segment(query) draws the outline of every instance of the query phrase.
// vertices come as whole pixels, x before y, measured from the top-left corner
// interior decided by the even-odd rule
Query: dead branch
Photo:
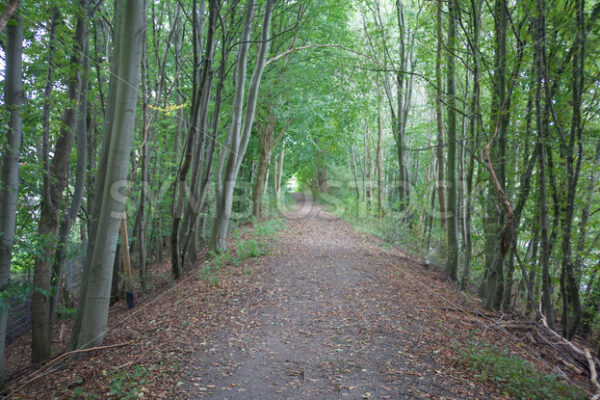
[[[15,384],[16,388],[9,392],[7,396],[24,386],[29,384],[38,379],[46,375],[52,371],[52,367],[64,360],[74,355],[96,351],[104,350],[122,347],[131,344],[127,342],[112,345],[100,346],[91,348],[75,350],[63,353],[46,364],[42,367],[28,375]]]
[[[598,360],[594,359],[588,349],[586,348],[581,349],[571,342],[562,337],[548,326],[545,316],[541,313],[541,320],[546,329],[563,344],[578,354],[583,355],[588,363],[588,367],[590,372],[590,379],[592,383],[597,390],[596,394],[592,398],[592,400],[596,400],[600,399],[600,385],[597,380],[597,374],[595,364]]]

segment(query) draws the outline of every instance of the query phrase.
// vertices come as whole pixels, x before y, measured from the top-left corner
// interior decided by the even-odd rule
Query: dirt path
[[[250,279],[253,289],[229,301],[238,311],[228,324],[202,343],[187,364],[182,389],[189,398],[230,399],[340,399],[481,398],[482,392],[476,393],[473,384],[458,377],[453,377],[435,361],[444,340],[435,340],[453,334],[439,331],[445,324],[431,312],[431,297],[414,283],[407,280],[388,260],[402,256],[396,251],[383,249],[365,240],[365,235],[356,232],[345,222],[333,217],[307,199],[288,215],[288,228],[274,245],[271,255],[248,261],[248,269],[256,262],[258,266]]]

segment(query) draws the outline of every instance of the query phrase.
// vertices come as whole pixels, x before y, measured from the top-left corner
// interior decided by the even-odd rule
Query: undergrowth
[[[277,218],[273,218],[261,222],[257,222],[253,225],[252,234],[252,239],[242,240],[237,232],[233,250],[228,249],[222,253],[209,252],[209,259],[200,270],[198,275],[200,279],[206,280],[212,286],[216,287],[220,285],[218,273],[223,267],[230,266],[239,267],[244,260],[257,257],[270,253],[270,241],[277,240],[277,234],[284,229],[285,225],[282,219]],[[243,271],[246,275],[249,271]]]
[[[584,399],[585,396],[580,389],[562,381],[557,375],[539,372],[533,364],[510,352],[489,344],[472,342],[469,346],[458,348],[459,362],[475,375],[473,376],[482,381],[494,384],[504,395],[520,399]]]
[[[102,398],[119,399],[137,399],[143,397],[143,393],[144,387],[148,384],[154,370],[156,369],[156,365],[152,365],[148,368],[140,365],[135,365],[133,371],[127,370],[121,370],[103,371],[103,375],[109,377],[109,392],[101,396],[94,392],[86,391],[84,384],[74,387],[71,398],[76,399],[84,398],[87,399],[98,399]],[[77,383],[83,383],[80,379]]]

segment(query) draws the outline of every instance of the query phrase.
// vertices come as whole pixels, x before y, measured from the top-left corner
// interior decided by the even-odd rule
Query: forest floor
[[[478,379],[460,362],[459,351],[472,342],[496,343],[519,351],[527,347],[513,335],[494,328],[504,316],[482,312],[476,298],[460,293],[433,268],[428,268],[412,257],[374,237],[358,232],[305,197],[299,197],[299,205],[285,216],[286,227],[270,245],[269,254],[225,267],[210,279],[202,278],[195,269],[175,284],[140,300],[133,313],[119,304],[112,308],[106,344],[120,347],[92,352],[81,360],[56,362],[47,368],[22,374],[10,384],[11,398],[132,398],[251,399],[455,399],[508,398],[499,387]],[[544,361],[543,351],[525,350],[536,365],[551,368],[552,360]]]
[[[216,332],[190,360],[186,370],[183,393],[191,398],[226,399],[330,399],[479,398],[484,395],[485,389],[443,367],[437,360],[452,341],[453,332],[446,327],[440,308],[449,306],[444,300],[425,290],[414,280],[422,269],[411,264],[404,254],[394,249],[385,250],[347,224],[308,200],[288,216],[288,228],[275,245],[273,254],[261,260],[261,266],[253,272],[252,295],[234,299],[230,305],[239,311],[229,325]]]

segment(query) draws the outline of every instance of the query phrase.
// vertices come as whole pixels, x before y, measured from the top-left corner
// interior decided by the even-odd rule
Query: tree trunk
[[[5,291],[9,283],[12,253],[15,229],[19,179],[18,172],[22,135],[21,110],[24,100],[24,93],[22,87],[22,60],[23,26],[21,14],[15,14],[14,19],[16,23],[9,26],[7,30],[5,53],[5,59],[4,104],[6,108],[6,113],[9,117],[6,139],[2,141],[1,174],[0,197],[0,256],[0,293]],[[4,385],[4,356],[7,325],[8,309],[5,303],[0,308],[0,388]]]
[[[378,131],[377,150],[376,163],[376,167],[378,187],[377,200],[377,206],[378,210],[377,214],[379,218],[382,218],[384,213],[383,206],[383,147],[383,130],[382,126],[381,103],[381,95],[382,94],[378,93],[378,117],[377,121]]]
[[[54,320],[56,316],[56,312],[60,298],[60,289],[62,285],[62,279],[64,264],[66,256],[66,247],[68,244],[68,237],[79,212],[83,201],[86,176],[88,144],[87,145],[88,128],[87,124],[88,110],[88,100],[87,102],[88,90],[89,61],[88,54],[88,32],[85,28],[84,37],[84,48],[82,49],[83,73],[81,77],[81,86],[79,104],[79,109],[77,114],[75,127],[76,131],[76,142],[77,158],[76,173],[73,196],[68,211],[63,217],[59,230],[59,240],[56,251],[52,274],[49,320],[48,328],[49,328],[48,338],[51,340]],[[88,13],[86,2],[86,8],[83,12]]]
[[[283,168],[284,161],[285,143],[283,143],[282,148],[280,153],[280,157],[278,167],[277,177],[274,181],[275,189],[275,197],[277,202],[279,202],[280,198]],[[356,179],[356,170],[355,172],[355,181]]]
[[[146,56],[147,48],[147,40],[145,37],[142,51],[141,74],[142,106],[142,133],[141,168],[141,178],[140,199],[137,220],[139,248],[139,272],[140,282],[143,290],[146,289],[146,232],[146,218],[145,214],[147,191],[148,170],[147,166],[148,150],[148,103],[146,75],[147,71],[147,60]]]
[[[472,17],[473,33],[472,37],[473,69],[473,84],[471,98],[471,113],[469,121],[470,139],[471,147],[478,148],[478,138],[480,114],[480,65],[479,42],[481,18],[481,1],[477,0],[471,0]],[[470,162],[467,174],[466,191],[465,224],[465,264],[460,284],[460,289],[464,290],[470,278],[472,259],[472,240],[471,227],[472,205],[472,194],[475,165],[475,152],[471,152]]]
[[[448,186],[447,190],[448,204],[448,224],[447,228],[448,236],[448,255],[445,273],[451,280],[456,281],[458,278],[458,258],[459,254],[458,231],[458,206],[457,191],[458,185],[456,152],[456,94],[455,71],[456,29],[456,13],[454,0],[448,1],[448,38],[447,77],[447,105],[446,110],[447,114],[448,136]]]
[[[356,193],[357,203],[358,205],[360,201],[360,186],[358,180],[357,164],[356,160],[356,156],[353,145],[351,149],[352,155],[352,160],[354,179]]]
[[[183,273],[182,255],[180,243],[181,224],[187,195],[186,179],[191,166],[195,147],[197,133],[199,132],[198,126],[199,114],[201,105],[199,95],[202,91],[203,86],[199,81],[199,60],[200,48],[199,31],[201,32],[203,28],[203,13],[201,14],[202,20],[198,20],[197,0],[193,0],[192,20],[193,66],[192,102],[190,111],[189,132],[184,147],[183,161],[177,173],[176,185],[173,198],[173,221],[171,233],[171,261],[173,278],[178,279]],[[204,7],[203,0],[200,7]]]
[[[508,121],[509,102],[506,93],[506,42],[508,18],[504,1],[496,0],[494,9],[495,23],[495,48],[492,107],[491,112],[491,126],[494,127],[497,144],[490,154],[490,163],[495,171],[490,170],[490,175],[496,175],[497,183],[492,176],[488,185],[487,205],[487,217],[488,229],[486,233],[486,249],[487,255],[484,287],[484,307],[488,309],[501,309],[504,290],[504,260],[512,242],[513,226],[507,226],[506,219],[507,215],[501,211],[497,201],[498,184],[503,191],[505,187],[505,175],[506,129]]]
[[[540,263],[542,271],[542,294],[541,305],[542,311],[550,327],[554,330],[554,313],[552,301],[552,285],[550,273],[550,257],[551,253],[548,235],[548,213],[546,199],[546,147],[544,143],[547,126],[547,116],[549,108],[547,104],[542,108],[542,87],[547,63],[545,43],[546,38],[545,31],[545,0],[537,0],[537,18],[535,26],[535,53],[537,81],[535,98],[536,112],[536,128],[538,136],[539,168],[539,172],[538,176],[539,182],[540,242]]]
[[[71,340],[74,348],[88,348],[100,345],[106,334],[115,244],[126,200],[123,195],[115,195],[115,190],[126,188],[127,173],[130,150],[134,129],[137,95],[140,73],[140,66],[145,20],[144,0],[131,0],[117,3],[113,64],[108,107],[104,130],[104,136],[96,188],[96,200],[92,214],[93,233],[90,238],[79,303]]]
[[[50,316],[52,289],[51,285],[52,267],[58,241],[59,216],[62,203],[63,191],[67,184],[69,163],[77,120],[76,106],[81,98],[81,91],[82,81],[80,68],[83,62],[82,55],[86,48],[87,32],[87,23],[86,19],[88,0],[81,0],[82,13],[77,22],[73,51],[70,61],[71,65],[78,67],[69,79],[67,86],[67,95],[71,105],[66,108],[62,117],[60,133],[54,149],[54,156],[51,163],[49,173],[49,179],[44,182],[43,189],[41,213],[38,229],[38,235],[41,241],[41,248],[40,253],[36,255],[33,284],[34,288],[32,299],[32,329],[31,360],[33,364],[43,363],[49,360],[51,348],[50,331]]]
[[[436,82],[436,112],[437,134],[437,145],[436,149],[437,167],[437,187],[439,200],[440,216],[440,220],[442,231],[446,230],[447,219],[446,196],[445,164],[444,153],[444,136],[443,113],[443,101],[442,64],[443,32],[442,25],[443,21],[442,17],[443,9],[443,4],[442,0],[438,0],[436,17],[437,19],[437,47],[435,68]]]
[[[227,162],[222,190],[217,194],[217,209],[211,237],[211,250],[219,252],[224,252],[226,248],[226,238],[233,200],[233,193],[239,170],[246,151],[254,118],[259,87],[264,69],[270,43],[270,29],[274,0],[267,0],[265,5],[263,21],[261,27],[261,43],[257,55],[257,60],[253,75],[251,79],[245,111],[243,128],[241,125],[244,89],[246,78],[247,59],[254,1],[248,0],[244,23],[236,71],[236,84],[231,127],[228,136],[232,139],[227,141],[231,147],[225,150],[223,157],[227,157]]]
[[[271,149],[267,149],[262,147],[261,145],[260,158],[258,167],[252,196],[253,212],[254,217],[258,218],[262,218],[262,206],[263,190],[266,186],[265,182],[268,178],[268,172],[271,155]]]
[[[567,141],[564,151],[566,156],[564,159],[567,178],[566,192],[562,212],[562,221],[563,233],[562,238],[561,287],[563,287],[563,336],[570,340],[574,337],[581,318],[581,307],[579,295],[579,288],[574,270],[571,247],[572,235],[572,227],[575,208],[575,196],[581,168],[583,148],[582,138],[583,134],[583,124],[581,116],[582,96],[584,89],[585,45],[585,19],[584,0],[575,0],[576,24],[577,30],[573,45],[572,66],[572,116],[571,127]],[[573,154],[577,143],[577,157]]]
[[[198,126],[199,131],[203,134],[197,150],[196,162],[192,177],[191,193],[184,219],[183,229],[180,234],[185,234],[186,238],[182,251],[182,263],[187,259],[193,262],[196,258],[196,248],[198,233],[198,215],[205,205],[208,192],[212,168],[219,116],[223,76],[222,65],[219,74],[221,79],[218,85],[211,137],[205,134],[207,122],[213,76],[213,63],[214,49],[216,41],[215,34],[219,13],[218,1],[214,0],[209,3],[209,12],[210,16],[204,61],[201,77],[202,86],[198,95],[200,99],[200,110]],[[221,65],[226,62],[227,52],[223,49]],[[209,146],[207,151],[205,145],[206,141]]]

